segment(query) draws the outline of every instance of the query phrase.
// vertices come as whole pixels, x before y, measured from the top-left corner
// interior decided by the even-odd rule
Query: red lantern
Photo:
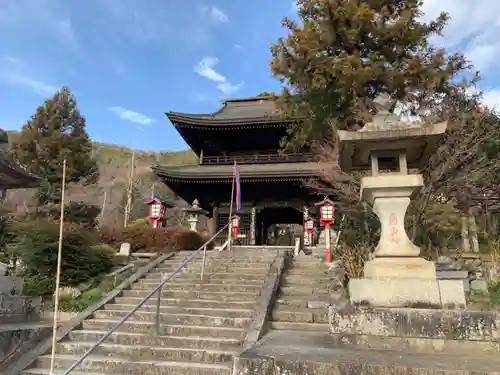
[[[325,226],[328,225],[333,225],[335,222],[335,210],[333,204],[333,202],[328,199],[321,201],[322,205],[320,207],[320,221],[321,225]]]
[[[332,201],[326,198],[322,201],[315,205],[320,207],[320,223],[325,229],[326,251],[326,263],[331,263],[331,247],[330,230],[330,226],[335,223],[335,210]]]
[[[314,227],[315,221],[313,218],[308,218],[305,223],[305,229],[307,233],[312,233],[314,231]]]
[[[148,217],[152,223],[154,228],[157,228],[159,223],[165,221],[167,216],[167,207],[173,207],[166,202],[157,197],[153,197],[147,202],[149,209],[149,215]]]
[[[233,235],[233,239],[235,242],[237,238],[237,234],[240,224],[240,217],[236,215],[233,215],[231,219],[231,224]]]

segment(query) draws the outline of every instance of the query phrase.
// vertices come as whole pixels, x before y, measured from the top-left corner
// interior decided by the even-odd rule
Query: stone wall
[[[472,311],[404,308],[374,308],[354,307],[341,311],[331,307],[329,313],[330,333],[340,335],[368,335],[392,337],[419,338],[500,342],[500,314],[492,311]]]
[[[22,328],[2,330],[0,327],[0,372],[4,371],[4,368],[18,359],[20,355],[21,355],[43,340],[49,337],[52,330],[51,326],[38,326],[40,327]]]
[[[35,298],[19,296],[14,296],[2,293],[0,293],[0,324],[13,324],[39,320],[42,312],[42,301],[41,297],[35,297]]]

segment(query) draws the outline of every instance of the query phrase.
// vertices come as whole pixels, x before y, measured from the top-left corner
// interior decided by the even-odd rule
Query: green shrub
[[[136,219],[133,223],[128,226],[130,227],[152,227],[152,225],[149,219],[145,218],[138,218],[140,219]]]
[[[28,295],[43,295],[52,294],[55,287],[59,236],[59,224],[44,220],[38,220],[31,223],[24,224],[20,228],[18,241],[19,253],[24,266],[25,280],[24,294]],[[113,253],[108,250],[92,248],[95,238],[88,230],[72,225],[65,225],[63,235],[61,265],[61,286],[75,286],[96,276],[110,271],[113,266]]]
[[[97,227],[98,223],[99,215],[101,210],[98,206],[83,202],[69,202],[65,207],[65,221],[81,226],[87,229],[93,229]]]
[[[176,227],[170,228],[134,227],[129,227],[125,228],[102,228],[100,232],[100,242],[105,243],[115,248],[119,248],[122,243],[127,242],[131,244],[131,250],[135,252],[154,252],[163,253],[180,250],[194,250],[199,248],[205,241],[204,237],[198,233],[185,228]]]

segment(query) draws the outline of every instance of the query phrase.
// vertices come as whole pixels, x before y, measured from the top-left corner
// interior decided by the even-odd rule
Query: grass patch
[[[489,290],[490,303],[495,306],[500,306],[500,281],[490,285]]]
[[[65,312],[81,312],[98,302],[108,293],[127,278],[130,274],[128,271],[116,276],[107,276],[99,281],[97,281],[87,290],[76,296],[67,294],[60,296],[59,310]]]

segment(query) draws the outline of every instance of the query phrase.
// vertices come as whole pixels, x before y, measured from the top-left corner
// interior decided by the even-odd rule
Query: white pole
[[[233,204],[234,196],[236,172],[236,161],[234,162],[233,173],[232,185],[231,194],[231,200],[229,212],[228,231],[228,239],[227,237],[228,243],[228,251],[232,251],[231,243],[232,241],[231,234],[232,236],[232,224],[231,219],[232,221]]]
[[[101,222],[104,216],[105,208],[106,205],[107,191],[104,192],[103,202],[101,208]]]
[[[127,201],[125,210],[124,223],[124,227],[127,227],[129,215],[131,210],[132,202],[133,179],[134,175],[134,169],[135,151],[132,152],[131,161],[130,174],[128,184]]]
[[[63,229],[64,211],[65,188],[66,170],[66,160],[63,160],[63,166],[62,181],[60,209],[60,221],[59,236],[58,251],[57,262],[56,277],[55,298],[53,320],[53,328],[52,341],[51,356],[50,369],[49,374],[52,375],[54,374],[55,357],[55,351],[57,339],[57,323],[59,304],[59,294],[60,280],[61,268],[62,246]]]

